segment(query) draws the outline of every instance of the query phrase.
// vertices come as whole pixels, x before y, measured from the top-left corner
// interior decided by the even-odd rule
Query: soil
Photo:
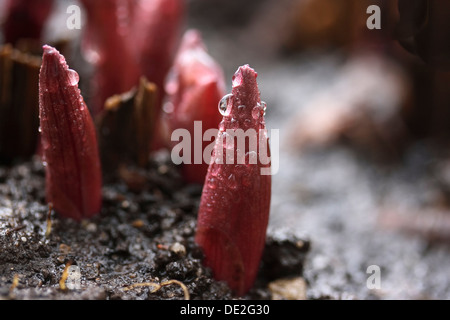
[[[400,155],[394,162],[384,163],[370,153],[356,149],[352,144],[337,142],[308,149],[295,149],[284,143],[293,138],[288,133],[293,118],[301,109],[314,108],[313,100],[343,81],[345,67],[354,57],[346,50],[331,50],[294,53],[288,56],[280,55],[279,16],[263,12],[264,5],[272,1],[249,1],[255,10],[222,11],[216,8],[219,2],[208,5],[208,1],[193,0],[188,26],[200,29],[211,54],[224,68],[226,79],[230,78],[239,65],[249,63],[257,72],[262,97],[267,103],[267,127],[280,130],[280,170],[273,178],[271,214],[265,253],[257,282],[251,292],[243,297],[235,297],[225,284],[213,280],[210,270],[202,266],[202,253],[193,241],[201,186],[182,184],[176,169],[164,154],[155,155],[146,169],[126,168],[121,179],[108,179],[103,191],[104,207],[100,215],[81,223],[61,218],[55,212],[51,213],[51,233],[46,237],[49,209],[45,201],[44,169],[38,159],[0,168],[0,297],[7,299],[165,299],[184,299],[183,289],[177,284],[167,285],[154,293],[148,286],[125,290],[129,285],[148,282],[163,283],[174,278],[186,285],[192,299],[270,299],[275,296],[273,284],[282,279],[304,279],[307,291],[295,297],[311,299],[450,299],[450,247],[449,154],[429,140],[414,141],[398,151]],[[78,289],[61,290],[59,283],[68,262],[80,269],[68,278],[80,279]],[[369,286],[370,266],[380,267],[381,288],[374,289]],[[392,102],[384,91],[373,91],[369,96],[385,105]],[[378,68],[369,63],[358,64],[368,78]],[[388,80],[381,73],[374,83],[382,83]],[[221,7],[233,2],[220,0]],[[290,0],[276,1],[288,5]]]

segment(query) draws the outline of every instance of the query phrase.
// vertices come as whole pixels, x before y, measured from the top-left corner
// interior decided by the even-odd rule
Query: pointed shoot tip
[[[239,67],[237,71],[235,73],[232,80],[232,85],[233,87],[237,87],[243,84],[244,81],[246,81],[250,80],[255,81],[257,77],[257,72],[247,64],[244,65]]]

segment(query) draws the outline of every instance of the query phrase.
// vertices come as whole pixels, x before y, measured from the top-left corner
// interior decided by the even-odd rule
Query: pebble
[[[281,279],[270,282],[268,286],[270,291],[272,295],[272,300],[306,300],[306,281],[301,277],[294,277],[296,278],[285,279]]]

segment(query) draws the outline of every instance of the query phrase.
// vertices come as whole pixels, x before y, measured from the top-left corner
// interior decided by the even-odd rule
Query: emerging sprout
[[[264,246],[269,216],[271,195],[271,175],[262,175],[262,169],[270,169],[270,163],[264,164],[258,153],[250,148],[250,142],[242,151],[230,139],[230,129],[255,132],[259,151],[262,146],[268,148],[268,139],[266,134],[264,117],[265,105],[261,100],[256,80],[257,74],[253,69],[246,65],[239,68],[233,78],[233,85],[231,94],[226,97],[225,102],[227,107],[222,121],[203,189],[198,216],[198,224],[196,236],[196,241],[203,250],[205,257],[204,263],[211,268],[216,279],[225,281],[236,294],[243,295],[251,288],[256,278]],[[227,149],[237,162],[231,164],[223,159]],[[245,155],[244,163],[239,162],[240,155]]]
[[[171,70],[167,79],[165,88],[167,95],[164,105],[163,121],[166,132],[165,140],[171,140],[170,134],[175,130],[180,128],[188,130],[191,136],[195,136],[194,126],[196,121],[201,122],[202,136],[207,129],[217,129],[222,117],[217,111],[217,103],[225,93],[225,82],[223,72],[221,68],[208,53],[199,32],[195,30],[188,30],[185,34]],[[209,163],[203,162],[197,164],[192,153],[190,163],[182,166],[182,173],[186,182],[203,184],[204,182]],[[194,150],[196,141],[191,140],[190,147],[195,152],[203,151],[210,142],[202,141],[200,150]]]
[[[90,217],[101,210],[101,188],[102,184],[101,169],[94,123],[78,88],[79,77],[75,71],[69,69],[63,56],[55,48],[45,45],[39,82],[39,104],[40,128],[42,140],[43,157],[46,168],[46,191],[47,201],[53,204],[53,208],[62,215],[77,220]]]

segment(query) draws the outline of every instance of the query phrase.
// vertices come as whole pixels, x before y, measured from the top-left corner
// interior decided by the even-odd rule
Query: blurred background
[[[450,299],[450,164],[449,160],[450,114],[450,18],[450,5],[443,1],[361,0],[188,0],[183,30],[194,28],[200,30],[209,53],[223,68],[229,92],[233,74],[240,65],[248,64],[256,70],[262,98],[268,105],[266,118],[268,129],[280,129],[280,170],[273,178],[273,189],[270,231],[292,233],[311,240],[311,250],[304,271],[309,298],[378,299]],[[86,19],[83,11],[81,31],[66,29],[67,7],[71,4],[83,5],[74,0],[56,1],[44,26],[41,42],[57,43],[64,40],[69,65],[80,73],[82,91],[88,102],[90,87],[88,83],[92,68],[79,51]],[[366,286],[367,268],[372,265],[381,267],[381,289],[371,290]],[[366,11],[372,4],[380,8],[380,29],[369,29],[367,25],[374,13]],[[4,7],[7,0],[0,0],[0,19],[6,19]]]

